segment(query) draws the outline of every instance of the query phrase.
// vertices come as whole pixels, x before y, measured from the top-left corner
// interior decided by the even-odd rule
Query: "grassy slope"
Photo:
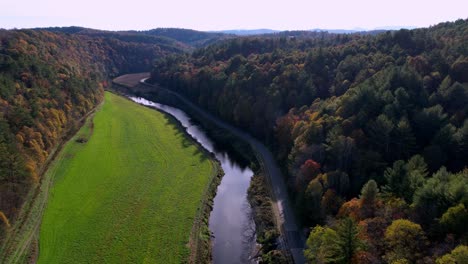
[[[51,190],[48,205],[44,215],[40,233],[40,248],[39,263],[179,263],[187,258],[189,251],[186,245],[201,200],[215,170],[211,162],[177,127],[170,119],[158,112],[138,105],[115,95],[106,92],[106,102],[94,118],[94,130],[88,142],[83,144],[71,140],[65,147],[58,160],[48,171],[55,179],[55,184]]]

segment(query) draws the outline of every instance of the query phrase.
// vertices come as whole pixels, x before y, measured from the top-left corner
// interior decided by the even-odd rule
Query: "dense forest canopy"
[[[70,34],[94,36],[109,38],[115,38],[120,40],[129,42],[148,43],[154,44],[168,49],[172,49],[175,51],[190,51],[197,47],[202,47],[220,40],[231,38],[234,36],[221,33],[197,31],[196,30],[176,28],[158,28],[149,30],[137,31],[132,30],[128,31],[108,31],[72,26],[74,27],[60,27],[38,28],[35,30],[43,30]]]
[[[198,47],[205,46],[209,44],[213,43],[219,40],[233,37],[226,34],[213,32],[206,32],[193,30],[189,29],[169,28],[159,28],[146,31],[140,31],[140,33],[155,36],[165,37],[173,39],[194,47]]]
[[[0,30],[0,221],[0,231],[12,224],[28,191],[39,182],[43,167],[47,159],[70,130],[77,126],[80,120],[102,100],[103,91],[109,84],[110,78],[124,73],[147,71],[154,59],[176,52],[183,51],[170,43],[153,43],[132,38],[116,37],[112,35],[92,34],[73,34],[50,30]]]
[[[455,245],[466,244],[468,239],[466,226],[468,196],[468,20],[459,20],[422,29],[391,31],[375,35],[352,34],[339,35],[322,32],[293,32],[262,36],[246,37],[224,40],[196,50],[191,54],[168,56],[156,61],[151,80],[186,95],[195,102],[226,120],[246,129],[270,145],[286,173],[291,193],[304,226],[312,228],[305,257],[312,263],[435,263],[456,263],[440,260],[453,258],[453,252],[467,256],[467,247]]]

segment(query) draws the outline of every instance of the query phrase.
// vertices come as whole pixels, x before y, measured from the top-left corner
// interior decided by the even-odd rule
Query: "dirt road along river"
[[[284,179],[274,157],[267,147],[261,142],[253,137],[249,134],[221,120],[193,103],[182,95],[168,89],[155,85],[151,85],[145,81],[149,78],[140,79],[140,85],[150,86],[159,89],[163,89],[176,97],[189,107],[200,117],[213,123],[220,127],[229,131],[234,135],[244,140],[250,144],[256,153],[259,160],[261,162],[269,183],[274,204],[274,209],[279,227],[281,232],[283,245],[291,254],[295,263],[300,264],[305,263],[305,259],[303,254],[305,238],[298,225],[291,204]]]

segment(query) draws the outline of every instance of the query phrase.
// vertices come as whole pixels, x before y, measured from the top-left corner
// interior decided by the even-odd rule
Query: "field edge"
[[[49,168],[53,167],[60,158],[66,145],[71,141],[76,140],[81,136],[80,132],[87,126],[92,126],[94,114],[104,105],[104,99],[84,116],[79,122],[79,126],[73,127],[68,131],[63,139],[52,152],[41,171],[40,181],[35,187],[30,190],[18,216],[17,220],[6,235],[6,239],[0,248],[0,263],[36,263],[39,253],[39,232],[43,214],[45,210],[48,198],[50,188],[53,183],[53,178],[48,174]]]
[[[202,202],[197,211],[192,228],[190,233],[188,246],[190,250],[189,258],[187,259],[187,263],[195,264],[200,263],[211,263],[212,259],[212,253],[211,232],[209,228],[209,219],[213,206],[213,202],[216,195],[218,186],[221,182],[224,172],[219,162],[214,155],[214,154],[208,151],[197,141],[193,138],[176,118],[171,115],[152,107],[141,105],[155,111],[159,112],[168,118],[185,136],[193,144],[205,155],[209,158],[212,168],[209,183],[205,191]],[[112,93],[132,102],[132,103],[136,103],[129,99],[126,94],[116,90],[105,90],[108,92]]]

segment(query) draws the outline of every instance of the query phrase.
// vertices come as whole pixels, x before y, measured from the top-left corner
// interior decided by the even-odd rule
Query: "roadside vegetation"
[[[180,263],[188,260],[190,251],[189,246],[189,239],[195,219],[199,216],[202,203],[212,179],[218,174],[218,166],[189,139],[172,119],[160,113],[110,93],[105,93],[105,102],[101,110],[96,113],[92,127],[87,126],[72,140],[65,147],[59,157],[46,174],[55,180],[50,192],[49,199],[40,230],[40,249],[38,263],[66,263],[72,261],[76,263],[138,263],[145,262]]]
[[[215,143],[215,147],[228,152],[230,157],[234,158],[241,166],[249,166],[254,172],[248,191],[248,200],[253,210],[252,214],[256,227],[257,242],[260,247],[253,257],[263,263],[277,262],[282,263],[288,262],[288,252],[281,250],[277,250],[279,232],[276,217],[273,211],[271,192],[269,188],[264,174],[267,170],[262,165],[251,146],[246,142],[232,134],[230,131],[219,127],[207,120],[203,119],[190,107],[173,95],[165,93],[163,88],[149,93],[144,92],[140,95],[152,98],[156,101],[182,109],[191,116],[192,120],[201,126],[209,137]],[[127,76],[128,79],[133,78],[133,84],[137,84],[136,79],[137,75]],[[138,90],[133,87],[130,91]]]

